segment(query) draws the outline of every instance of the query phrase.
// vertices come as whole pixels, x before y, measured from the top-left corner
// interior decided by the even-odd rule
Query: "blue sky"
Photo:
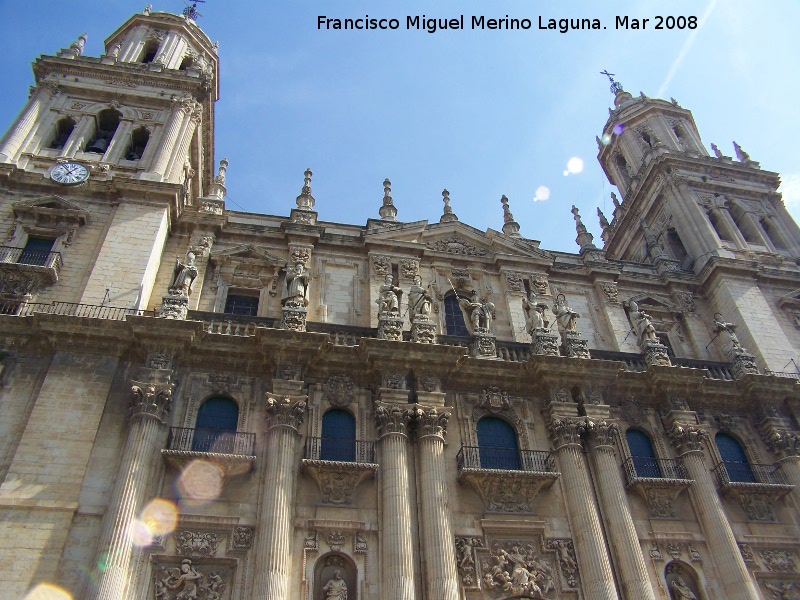
[[[749,0],[596,1],[354,1],[274,0],[265,3],[209,1],[199,7],[204,16],[198,22],[211,39],[220,41],[221,98],[217,104],[215,156],[228,158],[228,208],[262,213],[288,214],[301,187],[304,168],[315,171],[312,186],[321,219],[361,224],[378,215],[384,178],[390,178],[399,220],[438,220],[442,211],[441,190],[447,187],[458,219],[479,229],[502,228],[501,194],[506,194],[524,236],[542,241],[542,248],[577,251],[571,205],[575,203],[600,246],[596,207],[601,206],[610,218],[610,187],[596,160],[596,142],[613,103],[607,80],[598,72],[608,68],[631,93],[675,98],[693,113],[707,148],[713,141],[729,155],[735,139],[763,168],[783,174],[785,201],[797,219],[800,214],[800,167],[798,150],[800,79],[795,72],[800,50],[800,1],[784,0],[756,3]],[[4,92],[0,97],[0,128],[5,130],[25,103],[32,78],[30,63],[39,54],[53,54],[87,31],[87,56],[102,54],[102,40],[147,2],[87,0],[77,3],[0,0],[0,36],[5,43]],[[535,28],[527,31],[382,31],[319,31],[317,16],[360,18],[366,15],[404,20],[407,15],[512,17],[532,19]],[[535,29],[540,15],[543,19],[573,17],[599,18],[607,30],[560,33]],[[653,30],[655,15],[696,16],[704,23],[698,30]],[[616,15],[652,19],[645,31],[614,30]],[[180,0],[154,2],[153,11],[180,12],[184,5]],[[584,160],[583,172],[563,176],[571,157]],[[550,199],[534,202],[537,187],[549,187]]]

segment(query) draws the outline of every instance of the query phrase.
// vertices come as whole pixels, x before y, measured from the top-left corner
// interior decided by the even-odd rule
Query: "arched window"
[[[477,433],[481,468],[488,469],[520,470],[521,466],[516,433],[514,429],[508,422],[496,417],[485,417],[477,422]]]
[[[444,300],[445,310],[445,320],[447,335],[469,337],[469,330],[467,329],[461,309],[458,303],[458,297],[452,292],[445,296]]]
[[[63,117],[57,122],[55,128],[54,136],[48,148],[62,150],[75,126],[75,121],[69,117]]]
[[[126,160],[139,160],[143,155],[151,133],[144,127],[140,127],[131,133],[131,142],[129,147],[126,152],[125,156]]]
[[[141,61],[139,62],[146,63],[151,63],[155,58],[159,48],[159,41],[156,39],[150,39],[146,44],[143,51]]]
[[[711,209],[707,214],[709,220],[720,239],[724,241],[734,241],[734,237],[719,214],[718,214],[716,209]]]
[[[186,55],[182,60],[182,61],[179,67],[179,70],[185,70],[192,67],[194,63],[194,58],[190,55]]]
[[[192,451],[226,453],[234,453],[234,441],[238,423],[239,409],[237,403],[230,398],[222,397],[212,397],[205,401],[198,410],[192,446]]]
[[[764,231],[769,239],[777,249],[785,249],[786,245],[776,226],[773,224],[771,216],[761,220],[760,223]]]
[[[325,460],[349,462],[355,462],[355,420],[351,413],[340,409],[333,409],[325,413],[322,420],[322,437],[320,455],[320,459]]]
[[[731,482],[757,482],[750,466],[743,448],[737,440],[728,434],[719,432],[715,435],[715,441],[726,470],[728,477]]]
[[[661,478],[662,474],[650,439],[644,432],[636,429],[628,429],[626,432],[626,439],[631,453],[631,457],[637,477],[648,478]]]
[[[667,228],[666,237],[667,245],[673,258],[681,262],[683,268],[685,267],[684,262],[685,264],[688,254],[680,237],[674,227]]]
[[[112,108],[110,108],[99,112],[96,117],[96,127],[95,134],[87,145],[85,151],[90,153],[105,154],[106,151],[119,125],[122,114]]]

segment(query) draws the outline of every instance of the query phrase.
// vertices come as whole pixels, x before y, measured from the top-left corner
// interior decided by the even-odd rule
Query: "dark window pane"
[[[731,436],[724,433],[718,433],[715,437],[715,441],[725,466],[730,481],[735,482],[757,482],[749,464],[745,453],[740,443]]]
[[[230,314],[250,316],[256,316],[258,311],[259,298],[255,296],[251,296],[232,294],[228,294],[224,311],[226,314]]]
[[[458,303],[458,299],[456,295],[451,293],[445,297],[444,301],[445,309],[445,317],[447,334],[457,336],[469,336],[469,332],[465,324],[462,311]]]
[[[54,243],[53,239],[29,237],[25,246],[18,259],[18,263],[40,266],[45,266]]]
[[[198,412],[192,446],[192,451],[205,452],[232,453],[235,435],[238,424],[238,406],[232,399],[217,397],[208,399],[200,408]]]
[[[637,477],[655,478],[659,478],[663,477],[653,448],[649,437],[641,431],[634,429],[628,429],[626,432],[626,439],[631,452],[632,459]]]
[[[491,469],[520,470],[521,466],[516,434],[512,426],[502,419],[491,417],[485,417],[478,422],[477,428],[480,462],[481,468]]]
[[[348,411],[335,409],[325,413],[322,422],[322,438],[320,456],[321,460],[327,460],[349,462],[355,462],[355,419]]]

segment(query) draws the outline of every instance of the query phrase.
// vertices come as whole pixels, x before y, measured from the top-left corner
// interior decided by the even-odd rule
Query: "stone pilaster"
[[[668,434],[673,444],[677,449],[689,476],[694,482],[689,491],[711,554],[714,559],[724,597],[728,600],[756,600],[760,597],[740,552],[708,468],[704,465],[703,442],[708,436],[707,432],[695,425],[673,422]]]
[[[762,429],[762,436],[769,449],[776,455],[789,484],[795,486],[792,495],[797,506],[800,506],[800,435],[789,430],[777,427],[770,427]]]
[[[266,393],[267,428],[265,456],[267,461],[265,480],[256,536],[257,541],[256,554],[258,569],[253,588],[253,597],[261,599],[289,598],[292,527],[296,473],[295,446],[299,428],[303,423],[306,412],[306,396],[292,396]]]
[[[412,411],[397,405],[387,405],[377,404],[375,410],[375,416],[380,442],[381,456],[380,469],[382,490],[382,592],[381,597],[387,600],[415,600],[412,527],[410,507],[411,503],[408,463],[408,442],[407,433],[410,421],[413,415]]]
[[[615,558],[624,597],[645,600],[655,600],[656,596],[651,585],[644,557],[627,500],[625,489],[620,476],[614,448],[617,442],[618,430],[617,424],[603,421],[588,423],[593,459],[598,480],[599,496],[608,524],[607,531]]]
[[[10,129],[0,144],[0,163],[7,162],[12,162],[37,120],[43,112],[51,97],[59,93],[58,84],[53,81],[45,81],[37,88],[13,128]]]
[[[448,487],[449,483],[444,455],[445,439],[450,412],[439,412],[436,408],[417,406],[414,410],[419,458],[420,493],[422,528],[421,544],[423,551],[426,597],[442,600],[460,600],[459,589],[454,546]]]
[[[561,480],[571,525],[574,529],[575,548],[581,572],[582,585],[585,597],[594,600],[617,600],[618,598],[599,516],[592,492],[591,485],[582,452],[581,436],[586,430],[586,421],[555,417],[550,422],[548,427],[562,475]]]
[[[173,111],[165,127],[164,132],[157,150],[150,167],[148,173],[158,180],[162,180],[165,176],[167,167],[177,140],[185,119],[192,111],[194,103],[188,99],[176,99]]]
[[[171,397],[175,385],[170,382],[171,370],[145,369],[149,382],[131,381],[131,395],[129,403],[129,427],[117,478],[101,526],[95,565],[105,565],[97,571],[98,583],[91,597],[97,600],[114,600],[127,597],[126,591],[131,575],[130,569],[133,550],[131,532],[138,513],[143,507],[148,483],[155,456],[163,445],[163,434],[171,406]]]

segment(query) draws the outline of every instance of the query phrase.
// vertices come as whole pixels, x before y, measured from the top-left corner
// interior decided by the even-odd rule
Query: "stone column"
[[[174,150],[171,155],[164,172],[164,180],[176,183],[183,183],[183,175],[185,171],[184,164],[185,166],[189,153],[189,146],[196,132],[198,125],[202,120],[202,107],[198,104],[196,104],[190,114],[189,118],[184,120],[182,126],[176,139],[176,145]],[[202,165],[193,165],[195,169],[202,170]]]
[[[588,474],[582,453],[581,435],[586,429],[586,422],[572,419],[555,417],[549,424],[549,431],[562,475],[560,479],[563,486],[570,522],[573,529],[574,541],[585,596],[594,600],[618,600],[609,556],[604,541],[600,520],[593,496]]]
[[[44,81],[36,90],[23,111],[18,118],[14,126],[0,142],[0,163],[7,163],[12,161],[36,122],[43,110],[49,102],[51,97],[59,93],[58,83],[51,81]]]
[[[170,159],[185,118],[191,113],[194,102],[189,99],[180,98],[173,100],[175,105],[169,120],[165,126],[164,132],[148,173],[160,176],[160,180],[164,178],[168,164]]]
[[[597,475],[600,501],[607,520],[610,545],[614,554],[619,574],[623,597],[640,600],[655,600],[656,596],[652,588],[644,557],[627,500],[625,489],[620,476],[614,448],[618,433],[617,423],[610,423],[603,421],[589,423],[590,441],[595,469]]]
[[[704,462],[702,443],[708,436],[707,432],[694,425],[673,422],[668,434],[678,451],[688,475],[694,482],[689,489],[690,496],[694,505],[711,554],[714,559],[724,597],[728,600],[758,600],[760,596],[750,575],[741,554],[709,471]]]
[[[795,486],[792,495],[796,506],[800,507],[800,435],[779,427],[771,427],[763,428],[762,424],[762,437],[771,451],[777,455],[780,466],[789,484]]]
[[[98,583],[91,597],[97,600],[116,600],[127,597],[126,590],[131,575],[130,567],[133,550],[131,535],[132,525],[143,506],[155,456],[163,445],[163,434],[171,406],[171,398],[174,385],[170,381],[171,369],[147,369],[149,382],[131,381],[131,396],[129,410],[129,428],[117,477],[108,506],[102,521],[95,564],[105,566],[97,570]]]
[[[408,463],[408,443],[407,432],[412,411],[396,405],[379,405],[375,409],[376,423],[379,435],[381,453],[380,470],[382,505],[382,597],[386,600],[416,600],[414,576],[412,524],[410,508],[411,502]],[[452,537],[448,543],[453,543]]]
[[[435,407],[418,407],[414,410],[416,421],[419,458],[420,495],[422,527],[421,544],[423,551],[425,585],[427,598],[442,600],[460,600],[448,490],[449,483],[447,476],[444,456],[445,436],[450,412],[438,412]]]
[[[103,157],[103,162],[115,164],[121,159],[123,154],[128,148],[130,141],[130,134],[133,127],[133,121],[129,119],[122,119],[117,128]]]
[[[95,117],[92,115],[83,115],[79,119],[61,151],[60,157],[74,157],[77,151],[82,151],[87,141],[88,136],[94,131],[95,125]]]
[[[294,499],[296,477],[295,442],[306,412],[306,396],[292,396],[267,393],[268,424],[265,457],[267,462],[263,492],[256,536],[257,541],[256,552],[257,575],[254,582],[253,597],[261,600],[289,598],[289,587],[291,560]]]

